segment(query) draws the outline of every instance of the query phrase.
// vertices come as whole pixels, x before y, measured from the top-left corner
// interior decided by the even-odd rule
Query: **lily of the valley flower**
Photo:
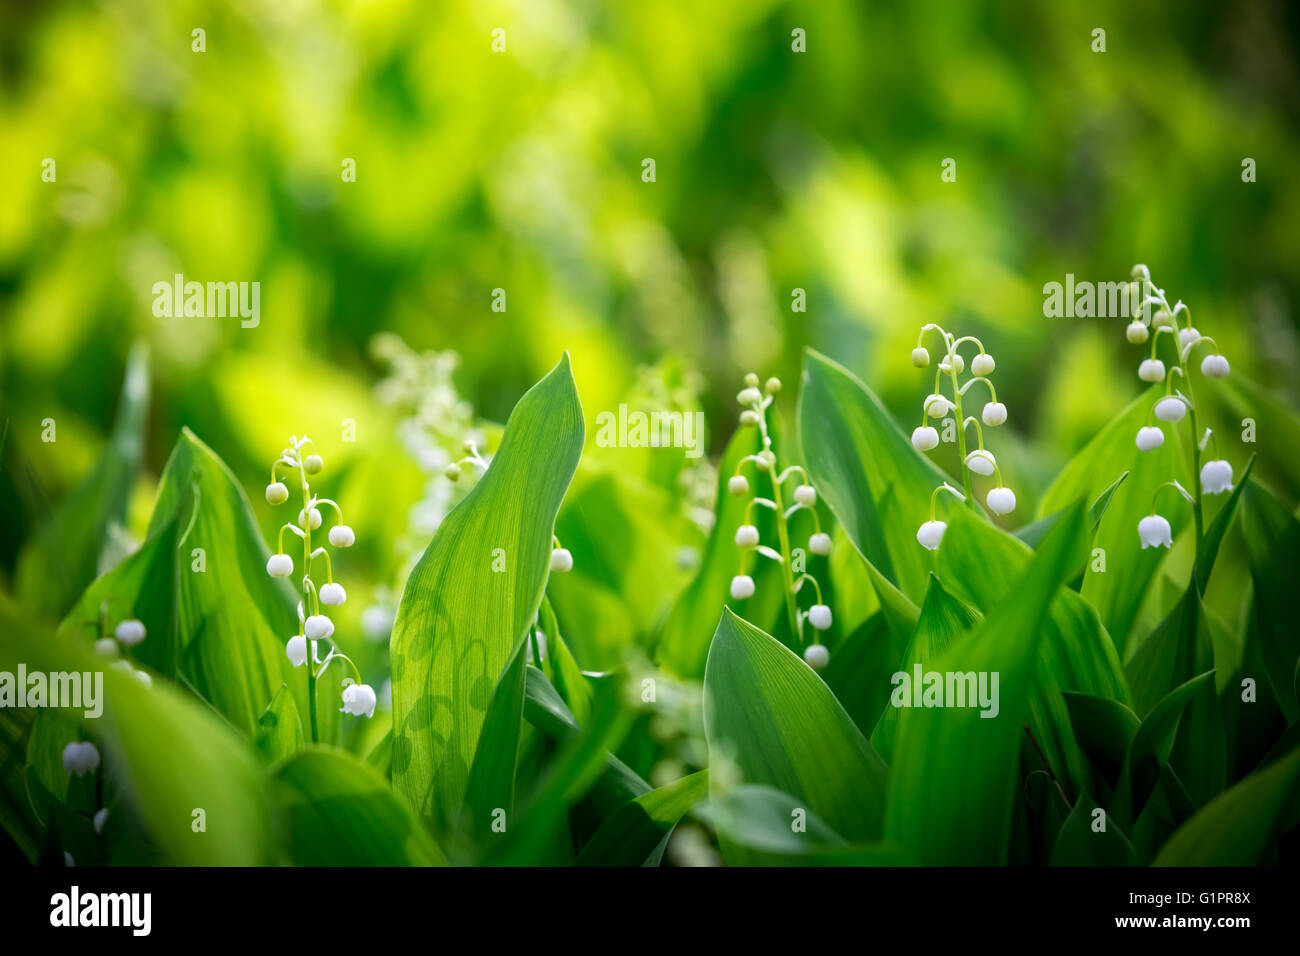
[[[933,426],[923,425],[914,429],[911,438],[912,444],[917,450],[922,452],[931,450],[939,444],[939,433]]]
[[[304,510],[300,510],[298,518],[299,527],[306,527],[306,522],[310,519],[310,530],[316,530],[320,528],[323,520],[321,513],[316,507],[312,507],[310,511],[309,519],[307,514]]]
[[[294,669],[306,663],[308,653],[306,636],[300,635],[295,635],[289,639],[286,645],[286,654]]]
[[[923,404],[923,413],[930,418],[942,418],[955,408],[954,404],[941,394],[928,395]]]
[[[728,481],[727,488],[730,495],[738,497],[749,493],[749,483],[745,476],[741,475],[733,475]]]
[[[1016,498],[1014,493],[1010,488],[998,487],[989,491],[986,499],[989,509],[996,514],[1003,515],[1011,513],[1016,508]]]
[[[319,599],[321,604],[332,606],[340,606],[344,604],[346,600],[346,592],[342,586],[332,581],[321,586],[319,593]]]
[[[735,600],[744,600],[752,597],[755,592],[755,583],[752,577],[749,575],[740,574],[733,577],[730,586],[730,596]]]
[[[760,537],[757,527],[750,524],[743,524],[737,528],[734,539],[737,546],[743,548],[752,548],[758,545]]]
[[[1178,343],[1180,350],[1185,348],[1197,342],[1201,337],[1199,332],[1193,327],[1189,327],[1178,330]]]
[[[933,551],[938,549],[947,526],[945,522],[938,520],[931,520],[921,524],[916,536],[919,543],[927,549]]]
[[[928,367],[930,360],[929,351],[922,347],[917,347],[911,352],[912,363],[915,367],[922,368]]]
[[[996,461],[992,453],[979,447],[968,454],[966,460],[967,467],[976,474],[984,476],[989,476],[993,474],[996,468]]]
[[[810,607],[808,613],[808,619],[814,628],[823,631],[829,629],[832,623],[832,613],[829,606],[822,604],[815,604]]]
[[[996,364],[992,356],[986,353],[982,352],[974,357],[971,364],[971,370],[973,375],[979,377],[986,377],[991,374],[995,369]],[[958,371],[962,371],[959,366]]]
[[[284,483],[279,481],[275,481],[267,485],[265,492],[265,497],[268,503],[274,506],[278,506],[288,500],[288,490]]]
[[[804,651],[804,659],[809,666],[816,670],[821,670],[825,668],[829,662],[830,653],[826,646],[819,643],[815,643],[807,646]]]
[[[1227,377],[1229,373],[1229,364],[1227,359],[1223,356],[1216,353],[1207,356],[1202,360],[1201,367],[1202,372],[1206,377],[1219,379]]]
[[[1157,514],[1150,514],[1139,521],[1138,530],[1142,550],[1151,547],[1161,547],[1170,548],[1172,544],[1171,526],[1168,520]]]
[[[1165,367],[1162,360],[1153,358],[1149,358],[1142,361],[1139,366],[1138,375],[1141,380],[1148,382],[1159,382],[1164,380],[1166,375]]]
[[[106,824],[109,814],[108,808],[102,808],[94,814],[92,821],[94,830],[97,835],[102,834],[104,828]]]
[[[558,539],[553,542],[554,544],[550,559],[550,571],[557,573],[566,573],[572,570],[573,566],[573,559],[571,553],[568,549],[559,546]]]
[[[831,554],[832,548],[832,540],[829,534],[823,532],[819,532],[812,535],[809,541],[809,551],[814,554],[823,556]]]
[[[1202,488],[1205,494],[1218,494],[1232,490],[1233,469],[1230,463],[1225,460],[1213,460],[1205,463],[1202,467],[1200,474]]]
[[[1007,410],[1005,404],[998,402],[990,402],[985,404],[982,413],[982,418],[985,425],[992,426],[997,426],[1003,424],[1007,419]]]
[[[331,545],[341,549],[351,547],[355,541],[355,534],[352,528],[342,523],[331,528],[328,534],[328,539]]]
[[[64,749],[62,757],[65,770],[70,774],[80,777],[98,768],[100,763],[100,754],[94,744],[87,741],[69,743]]]
[[[1141,344],[1146,342],[1149,337],[1149,330],[1143,322],[1138,320],[1133,320],[1126,328],[1126,337],[1129,342],[1135,344]]]
[[[1145,452],[1160,447],[1164,441],[1164,433],[1160,428],[1152,426],[1145,426],[1139,429],[1136,439],[1136,444],[1139,450]]]
[[[322,614],[314,614],[307,617],[304,624],[306,638],[314,641],[327,639],[331,637],[334,631],[334,625],[328,617]]]
[[[1155,403],[1154,410],[1155,416],[1162,421],[1175,422],[1181,421],[1186,413],[1186,405],[1182,399],[1174,396],[1166,396]]]
[[[800,484],[794,490],[794,499],[797,504],[807,507],[811,507],[815,505],[817,497],[814,487],[808,484]]]
[[[349,684],[342,692],[343,707],[339,710],[353,716],[373,717],[377,698],[373,688],[365,684]]]
[[[293,571],[293,563],[292,559],[289,555],[282,553],[272,554],[269,559],[267,565],[268,574],[273,577],[282,578],[287,578]]]
[[[115,627],[114,636],[123,646],[132,647],[142,643],[146,636],[146,630],[144,624],[137,619],[132,618],[121,622]]]

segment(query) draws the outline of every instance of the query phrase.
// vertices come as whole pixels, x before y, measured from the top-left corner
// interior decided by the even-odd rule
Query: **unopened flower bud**
[[[937,447],[939,440],[939,434],[933,426],[921,426],[914,429],[911,438],[913,446],[919,451],[927,451]]]
[[[918,368],[924,368],[929,366],[930,362],[930,356],[927,349],[922,347],[918,347],[912,350],[911,356],[913,365]]]
[[[1200,340],[1200,333],[1194,328],[1186,328],[1178,330],[1178,342],[1180,351],[1190,345]]]
[[[829,629],[832,623],[832,612],[828,605],[821,604],[816,604],[809,609],[808,616],[809,621],[815,629],[823,631]]]
[[[758,413],[751,409],[745,409],[741,413],[739,418],[741,425],[754,426],[760,422],[760,417]]]
[[[928,550],[937,550],[946,529],[946,522],[935,520],[923,523],[918,530],[916,537],[919,543]]]
[[[1143,281],[1150,281],[1150,276],[1149,271],[1147,266],[1143,264],[1135,264],[1131,271],[1131,277],[1136,280]]]
[[[1138,531],[1143,551],[1149,547],[1161,547],[1170,548],[1172,544],[1171,526],[1165,518],[1159,515],[1149,515],[1139,520]]]
[[[809,551],[814,554],[819,555],[830,555],[832,548],[832,540],[829,534],[822,532],[818,532],[811,536],[809,540]]]
[[[1135,320],[1126,327],[1126,337],[1129,342],[1135,344],[1141,344],[1146,342],[1149,337],[1149,330],[1143,322]]]
[[[319,597],[320,603],[329,606],[340,606],[344,604],[346,600],[346,593],[344,589],[340,584],[334,582],[330,582],[321,586],[319,593]]]
[[[799,484],[794,491],[794,499],[796,503],[809,507],[815,505],[817,498],[816,490],[813,486],[806,484]]]
[[[749,548],[754,547],[758,544],[760,539],[758,529],[753,524],[743,524],[738,527],[734,537],[735,544],[739,547],[744,548]]]
[[[308,519],[310,522],[310,530],[316,530],[321,526],[323,518],[318,508],[312,507],[309,516],[301,509],[298,518],[299,527],[308,528]]]
[[[758,374],[751,372],[745,375],[743,380],[746,387],[755,388],[759,385],[760,380]]]
[[[341,524],[331,528],[328,534],[328,539],[331,545],[337,548],[347,548],[352,546],[355,541],[355,533],[349,526]]]
[[[550,567],[551,571],[559,573],[564,573],[570,571],[573,566],[573,560],[570,550],[563,548],[556,548],[551,552]]]
[[[774,376],[768,378],[763,388],[767,394],[772,395],[778,394],[782,387],[782,383],[779,378]]]
[[[925,415],[931,418],[942,418],[951,410],[955,407],[946,397],[938,393],[934,393],[926,397],[923,403],[923,408]]]
[[[1159,359],[1146,359],[1141,362],[1138,372],[1138,377],[1142,380],[1148,382],[1157,382],[1162,381],[1165,377],[1165,367],[1163,361]]]
[[[456,463],[452,462],[445,467],[444,474],[447,479],[453,482],[458,481],[462,473],[460,466]]]
[[[1154,411],[1155,417],[1163,421],[1176,422],[1182,420],[1186,413],[1186,407],[1182,399],[1172,396],[1166,396],[1155,403]]]
[[[1155,313],[1152,320],[1153,328],[1173,327],[1175,323],[1174,318],[1170,312],[1162,308]]]
[[[1201,364],[1202,373],[1207,377],[1212,378],[1224,378],[1228,376],[1229,372],[1229,365],[1228,361],[1224,356],[1217,354],[1212,354],[1205,357]]]
[[[121,644],[128,647],[132,647],[141,643],[146,638],[146,629],[143,623],[137,619],[132,618],[121,622],[115,627],[114,635]]]
[[[1160,447],[1164,441],[1164,433],[1160,428],[1152,426],[1146,426],[1139,429],[1136,440],[1137,449],[1144,452]]]
[[[756,466],[762,470],[771,470],[775,464],[775,454],[769,449],[765,449],[757,453],[756,458]]]
[[[958,375],[964,371],[964,360],[960,354],[953,353],[951,356],[946,355],[940,362],[939,367],[942,372],[949,374],[954,366]]]
[[[102,833],[107,821],[109,814],[108,808],[102,808],[94,814],[92,821],[95,833],[98,835]]]
[[[276,481],[266,486],[265,495],[267,502],[274,506],[284,503],[288,497],[288,490],[283,482]]]
[[[997,426],[1005,423],[1007,416],[1007,410],[1005,404],[1000,402],[989,402],[984,405],[982,412],[982,419],[985,425],[990,426]]]
[[[287,578],[293,571],[293,563],[292,559],[288,554],[281,553],[271,555],[267,563],[267,571],[270,576],[278,578]]]
[[[737,396],[737,400],[739,404],[746,407],[758,404],[762,401],[762,395],[756,387],[746,387],[739,392]]]
[[[323,467],[323,461],[320,455],[316,454],[312,454],[307,456],[304,462],[304,469],[307,474],[316,474],[322,471]]]
[[[1014,493],[1010,488],[1000,487],[989,490],[986,500],[989,508],[994,514],[1003,515],[1011,513],[1016,508],[1016,498]]]
[[[809,644],[803,651],[803,658],[813,670],[818,671],[831,662],[831,652],[827,650],[825,644]]]
[[[120,653],[120,647],[116,640],[106,637],[96,641],[94,645],[95,651],[102,656],[112,658],[117,657]]]
[[[973,358],[971,367],[972,372],[975,376],[986,377],[994,372],[995,366],[995,362],[992,356],[981,352]]]
[[[747,599],[753,595],[755,591],[755,585],[752,577],[748,575],[738,575],[732,578],[730,589],[730,594],[733,599],[738,600],[742,600]]]
[[[728,481],[727,489],[729,494],[736,496],[741,496],[749,493],[749,484],[744,475],[734,475]]]

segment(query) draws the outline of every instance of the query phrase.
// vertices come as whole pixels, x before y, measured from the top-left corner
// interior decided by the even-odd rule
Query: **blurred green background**
[[[6,425],[0,576],[11,589],[32,530],[88,473],[107,443],[130,346],[148,343],[154,381],[143,452],[146,474],[158,475],[182,425],[190,427],[230,465],[271,527],[259,490],[288,434],[307,432],[351,486],[334,490],[368,534],[373,580],[390,579],[406,556],[389,556],[423,484],[396,432],[401,415],[374,387],[389,369],[370,347],[376,332],[394,331],[414,349],[459,352],[452,383],[481,419],[502,422],[519,395],[569,349],[594,443],[594,416],[659,380],[682,405],[706,410],[715,455],[733,430],[738,380],[750,369],[795,383],[806,344],[851,367],[910,426],[930,379],[907,361],[919,325],[930,320],[981,337],[998,360],[998,392],[1012,414],[996,445],[1029,520],[1037,495],[1072,452],[1138,393],[1138,349],[1125,343],[1121,320],[1044,318],[1044,282],[1123,279],[1141,261],[1233,362],[1220,428],[1268,403],[1297,405],[1300,190],[1296,189],[1300,11],[1294,3],[1132,3],[580,2],[245,2],[0,3],[0,393]],[[260,281],[261,322],[252,330],[232,319],[154,318],[152,285],[180,272],[193,281]],[[1294,507],[1300,486],[1289,413],[1259,435],[1260,477]],[[129,530],[142,534],[153,495],[149,479],[133,490]],[[57,420],[57,444],[39,441],[43,419]],[[1243,158],[1256,160],[1258,181],[1242,182]],[[793,289],[806,290],[807,312],[791,311]],[[941,181],[943,159],[956,159],[956,182]],[[1093,29],[1106,30],[1106,52],[1093,53]],[[341,440],[343,419],[356,422],[357,442]],[[793,30],[806,31],[806,53],[792,51]],[[42,181],[44,159],[56,160],[57,181]],[[493,289],[505,289],[506,311],[492,311]],[[656,181],[642,181],[643,159],[656,161]],[[192,52],[193,29],[204,29],[205,52]],[[493,52],[493,30],[504,29],[505,52]],[[344,160],[355,160],[356,182],[341,177]]]

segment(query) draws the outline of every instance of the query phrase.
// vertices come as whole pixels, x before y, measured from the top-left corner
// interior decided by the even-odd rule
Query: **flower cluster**
[[[796,579],[790,529],[793,518],[801,511],[809,513],[813,523],[813,532],[808,541],[808,553],[828,556],[832,544],[830,536],[822,531],[816,510],[817,494],[802,466],[792,465],[780,471],[765,415],[782,386],[779,379],[770,377],[760,391],[758,375],[751,373],[745,377],[745,387],[736,395],[741,408],[741,425],[758,427],[762,440],[762,449],[740,460],[728,482],[728,492],[735,497],[751,494],[750,481],[740,472],[751,463],[757,473],[767,475],[772,489],[770,498],[755,494],[747,505],[744,523],[736,530],[735,543],[741,549],[740,572],[731,580],[730,593],[734,600],[745,600],[755,593],[755,579],[745,571],[747,556],[750,552],[776,562],[781,568],[791,632],[804,648],[803,657],[815,669],[822,669],[829,662],[829,651],[820,641],[820,632],[829,629],[832,623],[832,610],[823,601],[820,586],[812,575],[803,570]],[[755,507],[768,509],[774,513],[778,542],[777,550],[760,543],[760,533],[753,521]],[[805,611],[798,607],[797,595],[805,584],[810,584],[816,595],[816,601]],[[783,501],[783,489],[791,477],[797,475],[799,480],[792,493],[793,502],[787,509]],[[812,626],[811,642],[804,641],[804,620]]]
[[[1163,488],[1174,487],[1193,508],[1198,546],[1202,536],[1202,495],[1223,493],[1232,490],[1233,470],[1229,461],[1216,458],[1201,464],[1201,456],[1209,442],[1217,443],[1209,428],[1196,443],[1196,414],[1188,368],[1188,360],[1196,349],[1207,346],[1211,351],[1202,358],[1200,369],[1205,378],[1224,379],[1229,373],[1229,364],[1212,338],[1202,335],[1192,324],[1190,308],[1180,300],[1170,307],[1163,290],[1155,286],[1145,265],[1140,264],[1133,267],[1130,299],[1134,304],[1134,316],[1126,330],[1126,338],[1133,344],[1150,343],[1150,354],[1139,364],[1138,377],[1148,383],[1164,382],[1164,394],[1156,400],[1148,411],[1146,424],[1138,430],[1135,440],[1139,451],[1146,452],[1161,447],[1166,439],[1159,421],[1175,425],[1187,417],[1192,430],[1194,469],[1200,473],[1200,491],[1192,496],[1176,479],[1163,483],[1153,496],[1151,512],[1139,521],[1138,532],[1142,548],[1172,546],[1172,530],[1169,521],[1155,512],[1155,498]],[[1172,348],[1173,360],[1168,367],[1158,354],[1162,335]],[[1173,386],[1175,372],[1188,394]]]
[[[923,345],[926,332],[939,332],[944,350],[936,369],[933,392],[923,400],[921,424],[912,432],[911,442],[918,451],[927,452],[937,447],[940,441],[939,431],[929,422],[938,420],[947,429],[950,416],[962,463],[965,494],[944,481],[931,495],[930,518],[919,527],[917,541],[928,550],[937,550],[946,529],[946,523],[935,518],[938,492],[946,491],[964,501],[973,498],[971,474],[995,478],[996,485],[987,492],[986,501],[989,510],[998,516],[1008,514],[1016,508],[1016,495],[1004,485],[998,464],[992,452],[985,448],[982,426],[997,427],[1007,421],[1007,407],[997,399],[995,387],[989,378],[997,365],[976,336],[956,338],[934,322],[921,327],[912,356],[912,364],[918,368],[928,368],[931,362],[930,352]],[[984,404],[980,417],[964,416],[963,401],[968,390],[977,384],[987,388],[990,400]],[[961,378],[967,364],[958,349],[967,342],[979,349],[970,361],[970,376],[963,385]],[[968,426],[974,424],[977,446],[968,451],[967,443]],[[950,382],[951,399],[942,392],[945,378]]]
[[[134,668],[129,658],[131,650],[143,642],[148,634],[142,621],[134,617],[125,617],[114,626],[111,636],[108,631],[108,622],[110,618],[111,599],[100,606],[98,620],[86,623],[95,629],[96,638],[94,646],[97,653],[106,658],[122,658],[114,662],[113,667],[133,676],[145,686],[151,686],[153,680],[146,671]]]
[[[333,580],[330,554],[323,545],[313,548],[312,534],[323,526],[322,506],[332,511],[336,520],[328,530],[328,541],[336,550],[351,547],[355,541],[354,531],[344,523],[340,506],[331,499],[318,497],[312,493],[308,476],[319,474],[323,469],[323,462],[309,438],[293,436],[289,445],[272,465],[271,480],[265,491],[266,501],[273,506],[283,505],[289,498],[288,486],[280,479],[280,471],[301,489],[302,505],[295,523],[285,523],[278,534],[278,551],[268,559],[267,570],[272,577],[287,578],[294,573],[294,560],[284,549],[286,531],[298,537],[302,544],[301,598],[298,605],[299,633],[287,641],[286,653],[294,667],[307,665],[312,740],[318,741],[315,683],[334,659],[342,660],[352,668],[357,680],[347,679],[342,694],[342,712],[357,716],[372,717],[377,696],[370,686],[363,683],[357,666],[333,644],[334,624],[322,608],[342,606],[346,600],[345,589]],[[324,563],[325,583],[318,585],[311,572],[314,563]],[[323,661],[318,657],[317,646],[318,641],[328,641],[331,649]]]

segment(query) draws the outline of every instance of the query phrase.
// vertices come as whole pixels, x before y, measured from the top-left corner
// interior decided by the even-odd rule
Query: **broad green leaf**
[[[410,808],[390,788],[380,774],[353,755],[333,748],[312,746],[279,767],[273,777],[276,808],[287,854],[293,864],[305,866],[445,866],[443,854]]]
[[[1300,629],[1296,625],[1300,603],[1297,599],[1296,581],[1300,579],[1300,523],[1280,502],[1257,483],[1251,483],[1244,493],[1243,525],[1249,556],[1256,603],[1255,608],[1260,648],[1267,670],[1267,679],[1288,722],[1295,722],[1300,715],[1297,669],[1300,664]]]
[[[1059,512],[1048,515],[1018,529],[1014,533],[1016,537],[1032,548],[1036,548],[1060,516]],[[1115,492],[1129,475],[1127,471],[1121,475],[1095,499],[1089,510],[1089,523],[1092,536],[1096,534],[1111,499]]]
[[[1137,532],[1138,521],[1150,512],[1153,494],[1162,483],[1176,478],[1189,487],[1188,469],[1180,450],[1177,429],[1165,426],[1166,442],[1158,449],[1141,453],[1136,446],[1137,431],[1147,423],[1148,411],[1161,392],[1157,385],[1143,393],[1071,460],[1039,501],[1038,515],[1049,515],[1082,496],[1093,502],[1125,471],[1130,477],[1112,493],[1092,544],[1106,554],[1106,573],[1087,572],[1081,592],[1098,613],[1122,656],[1132,627],[1147,589],[1165,553],[1163,549],[1141,548]],[[1182,502],[1165,510],[1175,533],[1191,516]]]
[[[870,840],[880,837],[888,772],[886,766],[827,687],[803,660],[767,634],[727,610],[725,608],[711,644],[705,678],[704,721],[712,768],[722,759],[734,765],[743,782],[768,785],[806,802],[804,806],[849,840]]]
[[[567,356],[522,398],[511,415],[491,466],[464,500],[446,517],[407,581],[391,637],[393,704],[393,784],[439,834],[446,829],[464,800],[472,760],[494,686],[536,614],[548,576],[555,517],[578,462],[585,436],[582,413]]]
[[[539,623],[545,640],[544,663],[550,671],[556,689],[569,708],[578,724],[582,724],[590,720],[593,692],[561,633],[556,615],[548,599],[544,598],[539,614]]]
[[[1252,454],[1245,468],[1237,479],[1235,486],[1216,516],[1206,529],[1196,572],[1203,593],[1210,578],[1219,550],[1235,516],[1239,501],[1248,482],[1256,460],[1256,455]]]
[[[112,433],[93,472],[59,504],[37,530],[28,548],[22,553],[17,571],[17,592],[26,607],[47,617],[64,615],[88,585],[101,573],[101,558],[105,557],[113,527],[120,529],[125,523],[128,500],[143,455],[150,388],[148,350],[139,344],[130,351]]]
[[[878,611],[839,643],[833,650],[828,664],[820,675],[865,736],[871,735],[887,702],[890,687],[889,676],[900,668],[907,645],[896,639],[883,614]]]
[[[521,642],[497,683],[483,726],[468,781],[465,810],[469,815],[469,831],[479,838],[490,831],[494,811],[500,808],[513,815],[515,791],[515,774],[519,751],[526,679],[525,644]]]
[[[801,799],[771,786],[759,784],[740,784],[712,794],[701,813],[726,842],[762,854],[757,858],[765,863],[774,863],[773,856],[788,856],[792,862],[821,850],[848,846],[844,838],[806,807]]]
[[[303,728],[294,699],[286,684],[281,686],[259,719],[256,743],[267,763],[279,763],[303,749],[304,744]]]
[[[929,586],[912,639],[901,656],[888,671],[877,672],[871,676],[879,706],[876,716],[880,718],[871,737],[872,744],[887,760],[891,758],[900,715],[899,708],[888,706],[890,695],[895,685],[891,678],[894,672],[913,674],[916,664],[926,668],[972,628],[981,616],[950,594],[942,585],[937,576],[931,573]]]
[[[273,842],[270,806],[263,773],[252,746],[202,704],[158,679],[149,687],[87,653],[80,644],[33,630],[15,606],[0,600],[0,670],[14,671],[20,659],[30,670],[103,672],[104,711],[100,719],[86,718],[82,710],[62,710],[60,715],[77,723],[99,747],[117,793],[130,808],[133,818],[157,847],[165,864],[206,866],[266,865]]]
[[[714,524],[696,576],[678,597],[660,632],[655,655],[658,664],[679,678],[699,679],[703,677],[710,641],[715,629],[719,609],[729,598],[729,583],[739,570],[739,555],[734,540],[736,529],[745,522],[746,508],[753,495],[733,496],[727,492],[727,483],[742,459],[761,449],[757,428],[739,428],[730,440],[719,464]],[[780,578],[775,563],[762,561],[752,573],[756,583],[756,595],[747,602],[747,612],[762,620],[774,620],[782,612]],[[765,519],[765,509],[758,509],[758,519]],[[766,526],[756,521],[762,532]]]
[[[895,740],[885,832],[886,838],[914,851],[923,864],[994,865],[1007,861],[1013,806],[1020,785],[1017,771],[1042,633],[1041,623],[1053,598],[1086,559],[1087,529],[1082,500],[1068,510],[1049,533],[1015,589],[1016,599],[999,604],[971,634],[955,643],[932,665],[930,671],[953,674],[998,675],[998,714],[973,707],[904,707]]]
[[[913,603],[922,600],[934,562],[931,554],[916,543],[916,530],[930,516],[930,495],[947,476],[916,450],[871,390],[840,365],[809,349],[805,355],[802,389],[798,409],[801,442],[813,483],[866,561]],[[939,507],[948,509],[948,495]]]
[[[1105,814],[1092,800],[1081,794],[1076,801],[1073,809],[1058,833],[1051,857],[1051,866],[1134,866],[1139,862],[1137,853],[1118,825],[1112,824]]]
[[[708,795],[708,770],[702,770],[679,779],[668,785],[641,795],[618,808],[601,826],[583,848],[576,862],[580,866],[630,866],[657,865],[667,840],[682,817]]]
[[[1252,775],[1217,797],[1174,833],[1153,862],[1160,866],[1256,866],[1269,863],[1277,840],[1300,821],[1300,751]]]
[[[1065,691],[1063,695],[1069,712],[1076,741],[1087,756],[1093,768],[1113,788],[1118,781],[1128,754],[1129,746],[1141,723],[1136,714],[1122,703],[1105,698],[1087,694]]]

